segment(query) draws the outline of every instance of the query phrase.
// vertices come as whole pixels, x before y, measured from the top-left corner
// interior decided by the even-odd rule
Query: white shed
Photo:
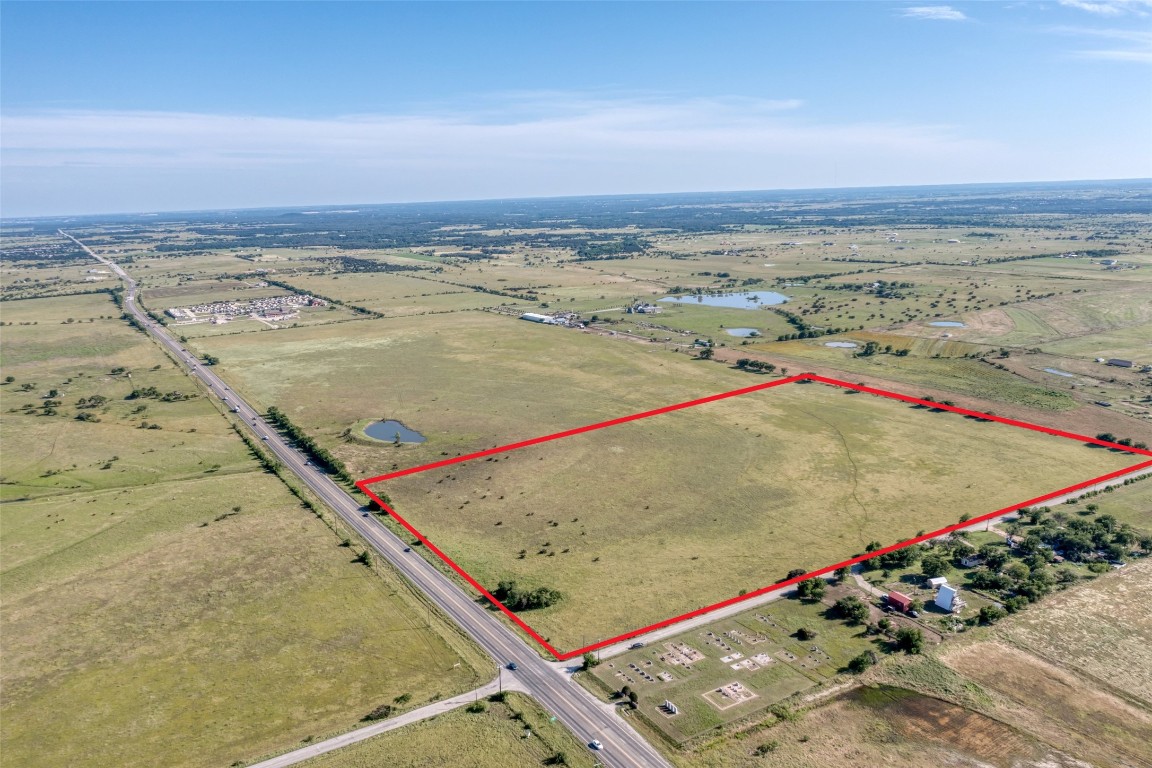
[[[930,578],[928,581],[929,586],[933,589],[938,589],[943,586],[948,584],[948,580],[947,577],[940,576],[942,577],[938,577]]]
[[[951,612],[955,611],[964,606],[964,601],[959,599],[956,589],[948,585],[944,585],[939,588],[936,595],[935,604],[942,609]]]

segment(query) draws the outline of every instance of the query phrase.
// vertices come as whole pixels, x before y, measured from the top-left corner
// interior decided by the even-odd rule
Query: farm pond
[[[778,305],[788,301],[790,297],[771,291],[747,291],[738,293],[718,294],[710,294],[662,297],[659,301],[685,305],[694,304],[717,307],[748,309],[758,309],[763,306]]]
[[[371,423],[364,428],[364,433],[373,439],[389,442],[395,442],[398,438],[400,442],[409,443],[425,443],[427,438],[418,432],[408,428],[398,421],[390,420],[382,420]]]

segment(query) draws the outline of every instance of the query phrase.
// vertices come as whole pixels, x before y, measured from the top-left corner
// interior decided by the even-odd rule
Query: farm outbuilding
[[[966,604],[959,597],[956,589],[947,585],[943,585],[937,592],[935,604],[942,609],[951,612],[958,610]]]
[[[938,577],[930,578],[928,581],[929,586],[933,589],[937,589],[949,583],[947,577],[940,576],[942,577]]]
[[[887,601],[889,605],[902,612],[906,612],[910,610],[913,601],[911,597],[896,591],[890,591],[887,597]]]
[[[552,323],[552,318],[546,315],[527,312],[520,315],[520,319],[538,323]]]
[[[1120,359],[1107,359],[1107,365],[1117,367],[1129,368],[1133,367],[1133,362],[1128,360]]]

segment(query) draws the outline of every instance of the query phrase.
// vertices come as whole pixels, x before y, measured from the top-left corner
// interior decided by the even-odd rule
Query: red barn
[[[887,601],[889,605],[902,612],[906,612],[911,609],[912,598],[899,592],[894,591],[890,591],[887,597]]]

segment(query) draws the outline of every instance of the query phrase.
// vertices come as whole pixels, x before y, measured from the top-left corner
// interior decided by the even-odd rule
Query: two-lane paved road
[[[514,661],[519,669],[504,675],[515,675],[521,686],[586,744],[598,739],[605,747],[597,756],[604,765],[625,768],[672,768],[671,764],[616,713],[613,707],[598,700],[557,668],[545,661],[519,636],[469,594],[416,553],[404,551],[407,544],[362,510],[356,500],[281,438],[259,414],[212,371],[184,349],[168,331],[138,307],[136,282],[117,264],[95,253],[79,240],[59,230],[95,259],[110,267],[125,284],[124,307],[151,336],[230,407],[284,465],[297,476],[369,544],[380,556],[384,557],[481,646],[499,665]]]

